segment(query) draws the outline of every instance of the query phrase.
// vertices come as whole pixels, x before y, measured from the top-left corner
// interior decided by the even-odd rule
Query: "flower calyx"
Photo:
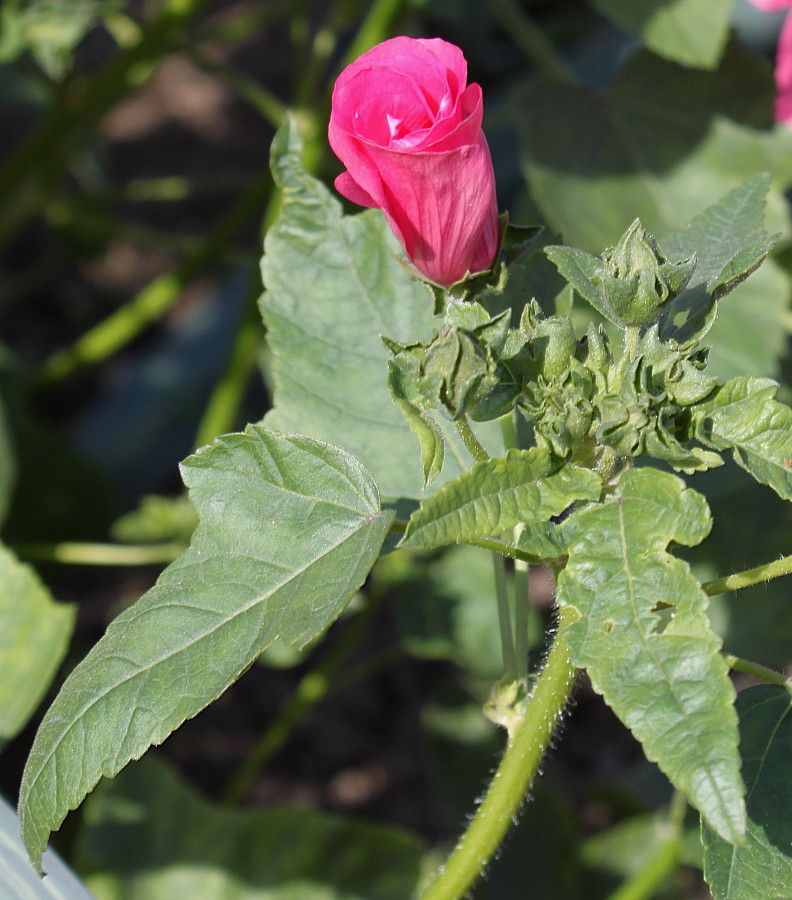
[[[604,317],[621,328],[643,326],[657,321],[666,306],[682,292],[690,280],[696,267],[696,256],[677,262],[672,262],[665,257],[654,238],[636,219],[615,246],[604,251],[599,258],[583,251],[563,246],[548,247],[546,251],[561,273],[584,298]]]

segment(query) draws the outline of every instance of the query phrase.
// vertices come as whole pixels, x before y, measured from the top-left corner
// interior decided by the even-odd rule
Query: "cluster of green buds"
[[[621,458],[649,454],[682,471],[702,470],[721,463],[719,456],[690,443],[695,438],[690,408],[710,394],[717,381],[704,373],[707,355],[694,338],[681,342],[670,336],[666,320],[674,314],[673,300],[682,297],[696,266],[695,256],[677,263],[665,258],[652,236],[635,221],[616,246],[607,250],[598,258],[568,247],[548,247],[546,253],[567,279],[623,335],[624,351],[615,353],[606,328],[592,324],[580,340],[570,317],[546,316],[535,299],[525,304],[517,328],[510,325],[510,310],[492,317],[479,302],[448,298],[442,328],[429,342],[402,344],[383,339],[393,355],[392,367],[400,403],[408,402],[417,411],[440,410],[452,421],[466,415],[479,422],[500,417],[516,407],[530,426],[537,445],[547,447],[555,456],[593,465],[604,451]]]

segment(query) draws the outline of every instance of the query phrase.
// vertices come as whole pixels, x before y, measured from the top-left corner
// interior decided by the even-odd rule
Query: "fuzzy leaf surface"
[[[732,4],[731,0],[676,0],[670,3],[666,0],[592,0],[596,8],[642,41],[646,46],[662,56],[689,66],[707,69],[715,68],[728,36]]]
[[[74,625],[75,609],[72,605],[56,603],[33,569],[20,561],[7,548],[0,546],[0,745],[16,735],[24,726],[41,700],[66,652]]]
[[[714,829],[728,840],[737,840],[745,831],[745,812],[737,746],[737,721],[733,706],[734,693],[726,665],[719,653],[721,640],[711,629],[706,614],[707,598],[685,562],[672,557],[666,550],[671,540],[690,547],[700,542],[710,530],[711,520],[705,499],[673,475],[646,468],[625,471],[614,497],[573,514],[564,527],[569,543],[569,562],[559,578],[558,603],[575,608],[581,618],[570,627],[568,639],[574,664],[587,669],[594,687],[642,743],[645,752],[688,797]],[[672,605],[670,618],[662,621],[656,604]]]
[[[566,464],[556,471],[550,452],[545,448],[533,448],[529,450],[510,450],[505,457],[483,461],[424,501],[410,519],[402,546],[432,548],[482,537],[498,535],[520,523],[531,524],[546,521],[561,513],[576,500],[593,500],[599,497],[602,482],[593,471]]]
[[[80,835],[78,853],[84,868],[91,872],[87,882],[99,900],[121,899],[169,900],[181,897],[197,900],[401,900],[413,894],[424,849],[418,839],[400,828],[356,821],[297,806],[271,805],[264,809],[234,809],[207,802],[162,761],[148,757],[128,769],[117,779],[101,786],[86,806],[86,823]],[[184,822],[199,823],[195,828],[183,828]]]
[[[744,690],[738,695],[736,706],[739,713],[744,776],[747,792],[748,829],[745,841],[738,846],[725,842],[702,823],[705,877],[716,900],[787,900],[792,894],[792,825],[789,812],[792,807],[792,697],[789,690],[777,685],[762,685]]]
[[[718,449],[733,449],[734,460],[758,481],[771,487],[784,499],[792,501],[792,408],[773,400],[779,386],[772,380],[740,376],[717,388],[711,397],[694,408],[698,439]]]
[[[282,213],[266,237],[263,274],[266,289],[261,307],[272,353],[274,407],[265,418],[266,426],[339,443],[369,467],[384,496],[422,497],[424,480],[415,437],[387,387],[389,354],[379,336],[405,343],[430,337],[433,330],[433,300],[425,285],[410,274],[399,261],[401,251],[378,209],[351,216],[343,216],[341,204],[321,182],[306,174],[300,160],[301,145],[296,126],[287,123],[277,134],[272,147],[272,172],[283,193]],[[445,441],[445,478],[453,478],[466,469],[468,457],[452,425],[443,418],[437,422]],[[424,465],[430,459],[429,469],[436,467],[437,453],[428,455],[423,443]]]
[[[68,678],[40,726],[24,773],[20,801],[21,832],[32,859],[37,862],[48,835],[104,776],[111,777],[215,699],[278,637],[300,648],[326,629],[361,585],[378,554],[393,516],[380,510],[377,487],[364,467],[344,450],[306,437],[268,432],[260,426],[249,426],[244,434],[224,436],[186,460],[181,469],[200,520],[190,548],[164,571],[154,588],[112,622],[104,636]]]

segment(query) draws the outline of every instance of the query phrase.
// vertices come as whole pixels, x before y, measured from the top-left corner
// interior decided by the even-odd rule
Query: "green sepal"
[[[687,285],[696,267],[695,255],[678,262],[670,262],[661,252],[655,240],[636,219],[622,237],[616,246],[605,250],[599,258],[580,250],[564,246],[547,247],[545,252],[566,279],[600,314],[619,327],[640,326],[656,321],[665,305],[674,299]]]
[[[413,401],[418,399],[409,391],[410,381],[405,374],[393,361],[389,361],[388,386],[394,401],[403,414],[409,426],[419,441],[422,468],[425,488],[435,480],[441,471],[444,458],[444,442],[442,433],[435,421]]]

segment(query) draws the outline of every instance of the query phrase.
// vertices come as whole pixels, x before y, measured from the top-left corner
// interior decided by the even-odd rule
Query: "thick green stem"
[[[36,379],[40,386],[69,376],[84,366],[101,362],[130,342],[146,327],[158,319],[176,302],[186,286],[217,261],[226,252],[229,241],[258,209],[262,209],[271,189],[271,179],[268,173],[255,181],[225,216],[218,222],[198,249],[174,271],[155,279],[130,302],[89,331],[68,348],[54,354],[44,364]]]
[[[484,461],[490,458],[487,452],[478,440],[470,426],[466,416],[462,415],[456,421],[456,428],[465,446],[476,461]]]
[[[146,545],[121,545],[97,543],[65,542],[56,543],[36,542],[26,542],[10,545],[12,550],[21,558],[33,561],[96,566],[128,566],[164,564],[172,562],[187,548],[181,542],[174,542]]]
[[[792,556],[787,556],[757,567],[707,582],[702,586],[705,592],[710,596],[751,586],[777,578],[785,575],[792,574]]]
[[[521,709],[514,712],[514,721],[500,765],[475,815],[456,847],[423,894],[421,900],[460,900],[480,875],[498,849],[525,799],[573,687],[577,671],[570,661],[565,632],[571,623],[573,615],[569,610],[560,609],[558,630],[544,668],[530,697],[525,700]]]
[[[783,675],[783,674],[754,662],[741,658],[731,654],[724,654],[724,658],[728,666],[732,669],[758,678],[770,683],[776,684],[787,687],[790,687],[792,680]]]

